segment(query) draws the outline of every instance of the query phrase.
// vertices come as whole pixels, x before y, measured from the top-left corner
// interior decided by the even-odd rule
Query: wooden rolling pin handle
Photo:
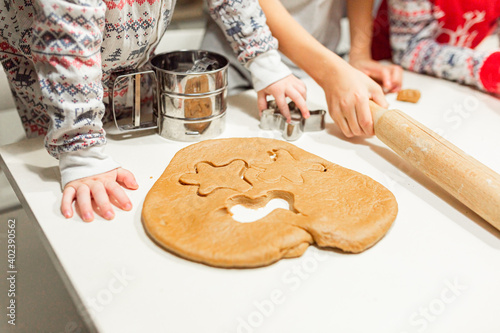
[[[467,154],[417,121],[398,110],[386,110],[373,102],[369,102],[374,122],[375,135],[399,155],[464,204],[483,218],[500,231],[500,175]]]

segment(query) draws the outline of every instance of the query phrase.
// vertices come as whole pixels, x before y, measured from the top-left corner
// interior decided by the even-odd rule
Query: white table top
[[[32,215],[35,226],[39,225],[50,252],[76,302],[83,302],[96,329],[101,332],[420,332],[499,332],[498,311],[500,307],[500,233],[401,159],[377,139],[344,139],[328,117],[327,130],[305,134],[294,144],[326,159],[365,174],[381,183],[394,193],[399,204],[399,214],[388,234],[370,250],[354,255],[310,247],[301,258],[282,260],[270,266],[256,269],[219,269],[188,261],[162,250],[147,237],[141,223],[141,206],[148,191],[161,174],[175,153],[188,143],[172,142],[153,134],[122,139],[109,138],[108,152],[136,175],[141,189],[127,192],[135,206],[131,212],[118,211],[113,222],[97,217],[93,223],[84,223],[77,217],[66,221],[59,212],[61,194],[57,164],[45,151],[41,139],[25,141],[0,148],[2,165],[28,213]],[[422,97],[417,105],[395,101],[395,95],[388,95],[391,106],[402,110],[449,140],[494,170],[500,173],[500,100],[463,86],[406,72],[403,87],[421,89]],[[258,125],[255,92],[248,92],[230,99],[225,137],[259,136],[281,138],[281,133],[259,130]],[[308,104],[311,109],[327,108],[323,94],[314,82],[308,81]]]

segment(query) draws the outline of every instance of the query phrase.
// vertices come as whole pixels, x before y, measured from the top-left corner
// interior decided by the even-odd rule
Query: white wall
[[[0,65],[0,142],[0,146],[19,141],[25,137],[21,122],[16,111],[11,93],[6,76]],[[20,205],[5,176],[2,170],[0,170],[0,211],[9,210]]]

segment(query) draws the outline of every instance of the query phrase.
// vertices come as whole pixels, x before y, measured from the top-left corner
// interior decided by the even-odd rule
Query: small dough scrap
[[[284,141],[264,138],[232,138],[203,141],[189,146],[179,151],[149,192],[145,200],[142,212],[143,224],[148,235],[160,246],[186,259],[218,267],[256,267],[268,265],[281,259],[301,256],[311,244],[356,253],[363,251],[375,244],[386,234],[397,215],[397,203],[393,194],[383,186],[369,177],[332,163]],[[290,209],[276,209],[263,218],[251,223],[241,223],[234,220],[230,211],[233,206],[240,204],[250,208],[262,207],[275,198],[286,200]]]
[[[421,94],[419,90],[411,89],[405,89],[398,92],[397,99],[399,101],[409,102],[413,103],[417,103],[419,100],[421,96]]]

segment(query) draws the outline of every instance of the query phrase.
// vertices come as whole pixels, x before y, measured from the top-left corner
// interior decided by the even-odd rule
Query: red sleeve
[[[484,87],[486,91],[494,93],[500,94],[500,52],[495,52],[488,56],[485,60],[480,70],[480,78]]]
[[[390,42],[389,27],[389,15],[388,11],[387,0],[383,0],[378,10],[375,18],[373,24],[373,33],[371,49],[373,59],[376,60],[392,59],[392,54]]]

